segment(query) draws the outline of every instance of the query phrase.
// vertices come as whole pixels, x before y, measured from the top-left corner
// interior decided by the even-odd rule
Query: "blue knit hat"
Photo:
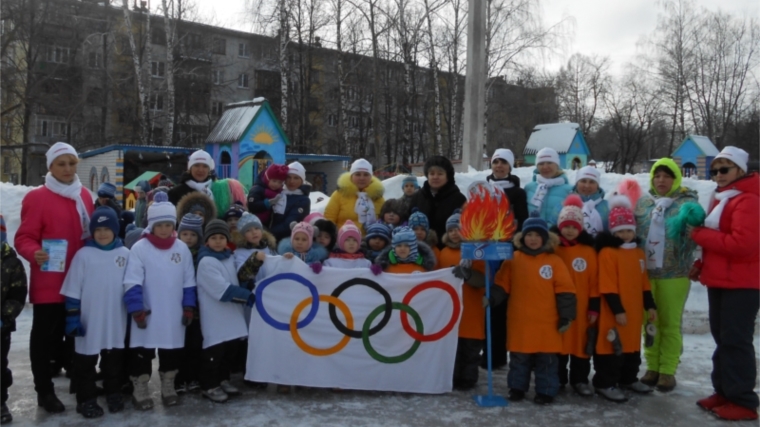
[[[116,189],[115,185],[108,182],[103,182],[99,187],[97,193],[97,197],[110,198],[115,198]]]
[[[539,211],[532,211],[529,218],[525,220],[525,221],[522,227],[522,232],[523,238],[528,232],[533,231],[538,233],[542,238],[545,244],[548,240],[548,226],[546,221],[540,217]]]
[[[99,206],[93,213],[90,219],[89,230],[91,236],[94,236],[96,228],[103,227],[109,228],[113,233],[115,238],[119,236],[120,226],[119,219],[116,212],[113,208],[106,206]]]
[[[369,241],[369,239],[377,237],[384,239],[387,243],[391,243],[391,231],[389,227],[383,223],[379,222],[375,222],[369,226],[366,230],[366,241]]]
[[[392,239],[392,244],[394,248],[400,244],[407,244],[410,248],[410,253],[408,257],[404,260],[399,261],[412,260],[416,260],[418,252],[418,246],[416,236],[413,230],[406,226],[401,226],[394,229]]]
[[[260,220],[257,216],[252,214],[248,212],[244,212],[238,221],[237,228],[241,234],[245,234],[247,230],[252,229],[258,229],[263,230],[263,226]]]
[[[460,209],[456,209],[452,215],[447,219],[446,224],[446,231],[449,231],[451,229],[456,228],[460,228],[461,211]]]
[[[0,215],[0,243],[5,243],[7,240],[7,229],[6,224],[2,215]]]
[[[147,194],[151,189],[151,187],[150,183],[146,180],[142,180],[137,183],[136,188],[137,189],[138,188],[142,190],[143,192]]]
[[[420,189],[417,177],[413,175],[408,175],[403,178],[403,179],[401,184],[402,190],[406,183],[411,183],[413,184],[415,189]]]
[[[192,213],[188,213],[183,216],[180,222],[178,229],[178,234],[186,230],[195,232],[197,234],[199,242],[203,241],[203,218],[200,216]]]
[[[427,232],[429,229],[429,223],[428,219],[426,215],[415,208],[414,207],[413,212],[409,218],[408,222],[408,226],[413,230],[416,226],[423,226]]]

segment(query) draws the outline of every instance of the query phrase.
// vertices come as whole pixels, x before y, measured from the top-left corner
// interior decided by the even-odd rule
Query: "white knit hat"
[[[198,150],[191,154],[189,158],[188,165],[188,171],[194,164],[206,164],[212,172],[215,168],[215,162],[210,154],[203,150]]]
[[[304,181],[306,181],[305,171],[306,172],[304,167],[300,162],[296,161],[297,162],[290,163],[288,166],[288,174],[292,174],[296,175],[302,179]]]
[[[582,179],[590,179],[594,181],[598,184],[600,184],[600,180],[601,174],[599,170],[593,167],[589,166],[585,166],[578,171],[576,177],[576,183]]]
[[[514,168],[514,155],[512,151],[508,149],[498,148],[500,149],[496,149],[491,159],[491,163],[492,162],[497,159],[502,159],[509,163],[510,168]]]
[[[176,225],[176,208],[171,202],[153,202],[148,208],[147,214],[148,224],[143,233],[151,233],[154,225],[160,222],[170,222]]]
[[[545,147],[538,151],[535,161],[536,165],[543,162],[551,162],[556,164],[560,167],[560,162],[558,153],[553,148]]]
[[[747,152],[737,147],[731,146],[725,146],[722,150],[713,160],[714,161],[720,158],[724,158],[730,160],[746,173],[747,171],[747,165],[749,156]]]
[[[372,164],[368,161],[362,158],[360,158],[353,162],[350,169],[350,173],[353,174],[357,172],[366,172],[372,175],[373,173],[373,169]]]
[[[53,161],[58,157],[62,155],[69,154],[74,156],[78,158],[78,154],[74,148],[70,145],[64,142],[57,142],[50,147],[46,153],[46,158],[47,168],[49,169]]]

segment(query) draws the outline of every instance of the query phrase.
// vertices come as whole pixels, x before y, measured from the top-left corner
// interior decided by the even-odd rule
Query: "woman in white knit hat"
[[[310,208],[311,204],[309,196],[313,186],[306,180],[305,169],[301,163],[296,161],[288,165],[288,172],[282,193],[286,198],[285,208],[283,214],[274,213],[272,217],[270,231],[278,241],[291,235],[290,224],[303,221],[306,216],[310,214]]]
[[[582,210],[584,220],[583,227],[593,238],[599,233],[608,229],[608,223],[609,209],[607,201],[605,199],[605,193],[600,184],[601,173],[598,169],[592,166],[585,166],[578,171],[576,177],[576,182],[573,188],[573,193],[578,194],[583,202],[583,206]]]
[[[203,150],[198,150],[190,155],[188,162],[188,170],[181,175],[180,184],[173,187],[168,191],[169,200],[173,205],[177,206],[182,198],[186,195],[194,191],[198,191],[205,194],[213,200],[213,196],[211,190],[211,185],[216,178],[214,173],[215,167],[215,163],[211,155],[207,152]]]
[[[561,168],[559,155],[554,149],[546,147],[538,151],[535,158],[536,168],[533,173],[533,181],[525,186],[529,211],[538,211],[541,218],[548,222],[549,227],[557,225],[558,216],[563,202],[572,191],[572,186],[564,172]]]
[[[373,176],[373,168],[369,161],[361,158],[352,163],[350,171],[342,174],[338,179],[337,188],[332,194],[324,212],[325,218],[335,223],[338,229],[349,219],[359,225],[363,236],[366,231],[366,227],[377,220],[378,215],[385,201],[383,197],[384,188],[380,180]]]

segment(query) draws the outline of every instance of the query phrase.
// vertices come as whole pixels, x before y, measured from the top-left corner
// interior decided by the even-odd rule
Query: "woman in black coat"
[[[194,191],[199,191],[209,196],[213,201],[213,197],[210,187],[215,179],[214,171],[215,167],[215,163],[210,154],[203,150],[198,150],[189,156],[188,166],[188,170],[182,174],[179,185],[174,186],[169,190],[168,195],[169,200],[173,205],[177,206],[180,200],[186,195]]]

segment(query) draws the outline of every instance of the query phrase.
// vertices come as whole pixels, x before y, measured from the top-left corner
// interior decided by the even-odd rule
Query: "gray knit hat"
[[[205,243],[212,235],[217,234],[221,234],[225,236],[228,242],[231,241],[230,229],[228,224],[224,221],[219,219],[214,219],[209,221],[205,228],[204,239]]]
[[[200,216],[192,213],[188,213],[183,216],[180,222],[178,229],[179,233],[186,230],[192,231],[196,233],[199,241],[203,241],[203,218]]]

